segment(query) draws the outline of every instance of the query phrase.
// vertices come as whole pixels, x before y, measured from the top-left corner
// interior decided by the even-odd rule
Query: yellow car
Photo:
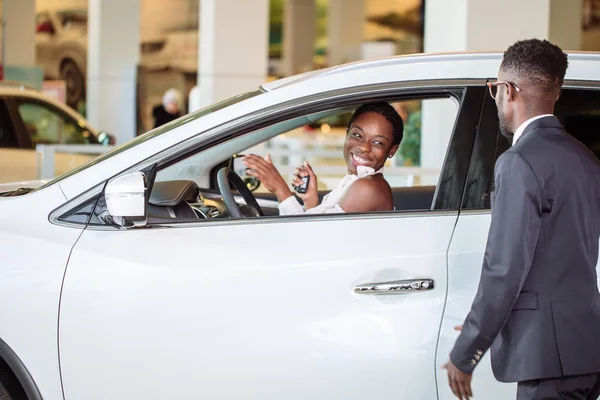
[[[79,114],[72,109],[41,93],[17,83],[5,82],[0,82],[0,183],[34,180],[42,177],[39,170],[42,160],[38,160],[35,149],[38,144],[89,144],[108,145],[114,142],[113,137],[104,132],[99,132],[95,129]],[[57,152],[54,161],[55,168],[53,176],[57,176],[70,170],[97,155],[93,154],[84,154]]]

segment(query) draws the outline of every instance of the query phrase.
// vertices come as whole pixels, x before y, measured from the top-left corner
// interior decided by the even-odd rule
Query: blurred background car
[[[1,81],[0,86],[0,183],[18,181],[26,181],[40,178],[38,168],[42,160],[38,160],[35,149],[38,144],[50,144],[109,145],[114,143],[114,137],[91,126],[85,118],[69,107],[37,91],[16,83]],[[98,155],[73,153],[57,153],[55,160],[55,174],[60,175]]]
[[[46,79],[59,79],[66,81],[67,93],[66,103],[72,107],[76,108],[79,102],[85,99],[86,72],[87,58],[87,9],[72,9],[41,12],[36,15],[36,64],[42,65]]]

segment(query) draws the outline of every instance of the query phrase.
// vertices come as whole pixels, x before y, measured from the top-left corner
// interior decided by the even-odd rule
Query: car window
[[[482,120],[476,139],[473,156],[470,166],[462,209],[490,209],[490,194],[494,188],[494,168],[496,161],[501,154],[512,146],[512,142],[500,134],[496,105],[494,100],[487,96],[482,114]],[[583,143],[600,159],[600,107],[600,88],[570,88],[566,84],[555,107],[555,114],[569,133]]]
[[[430,186],[432,191],[438,181],[458,111],[458,102],[453,98],[448,97],[435,99],[412,99],[390,103],[402,117],[404,124],[403,138],[399,149],[392,158],[387,160],[384,169],[384,175],[392,188]],[[319,191],[331,191],[347,173],[346,163],[343,156],[343,150],[346,137],[348,124],[357,105],[337,113],[285,132],[276,137],[244,151],[243,153],[253,153],[263,156],[270,155],[274,163],[287,181],[291,181],[295,168],[307,160],[318,175]],[[268,191],[260,185],[255,192],[263,193]]]
[[[57,12],[57,16],[61,23],[63,27],[68,29],[72,27],[83,28],[83,29],[87,28],[88,17],[87,14],[87,10],[83,9],[79,10],[76,9],[72,10],[66,10]]]
[[[2,100],[0,100],[0,148],[13,148],[18,147],[18,143],[15,131],[10,118],[5,102]]]
[[[389,102],[403,118],[405,124],[402,143],[399,150],[393,158],[386,160],[383,174],[392,188],[395,211],[458,210],[474,138],[484,96],[484,87],[446,89],[421,95],[411,92],[403,93],[394,98],[387,94],[385,101]],[[321,196],[335,188],[348,172],[343,152],[349,121],[353,113],[363,103],[355,99],[342,104],[324,104],[319,110],[306,114],[290,112],[281,115],[280,119],[267,126],[261,125],[255,130],[202,152],[192,154],[173,163],[165,161],[165,167],[159,169],[156,179],[162,185],[169,181],[194,181],[200,187],[205,199],[218,197],[217,171],[228,164],[252,187],[254,183],[245,173],[245,167],[239,156],[252,153],[262,156],[270,155],[273,162],[286,181],[290,182],[295,169],[306,160],[310,163],[317,176]],[[272,216],[277,215],[275,197],[260,185],[252,190],[256,198],[270,202],[268,211],[262,206],[265,215]],[[208,165],[215,162],[219,163],[212,170],[210,180],[206,179]],[[217,161],[235,155],[234,160]]]
[[[21,117],[33,144],[83,144],[94,143],[95,139],[91,133],[66,114],[52,107],[36,102],[23,100],[18,103],[18,111]]]

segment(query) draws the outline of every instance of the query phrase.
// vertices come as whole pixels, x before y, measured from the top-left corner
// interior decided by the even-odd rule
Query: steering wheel
[[[231,169],[227,167],[219,169],[217,176],[218,187],[226,207],[230,215],[235,218],[244,218],[239,206],[235,200],[234,196],[231,189],[232,184],[242,196],[248,206],[252,207],[258,215],[255,216],[264,216],[264,213],[253,194],[248,188],[243,180]]]

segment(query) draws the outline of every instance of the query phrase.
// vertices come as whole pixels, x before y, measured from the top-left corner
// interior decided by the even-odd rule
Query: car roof
[[[394,67],[397,72],[399,67],[408,67],[402,69],[405,73],[402,77],[402,81],[412,80],[411,71],[416,81],[424,78],[423,74],[419,72],[433,68],[446,72],[437,76],[442,79],[465,79],[480,78],[485,79],[495,77],[503,56],[503,51],[482,51],[480,52],[463,52],[425,53],[387,57],[358,61],[337,66],[311,71],[301,74],[276,80],[262,85],[262,89],[266,91],[272,91],[280,88],[326,77],[334,78],[343,74],[368,70],[374,72],[378,70],[389,70]],[[567,52],[569,61],[569,68],[565,79],[600,80],[600,53],[596,52],[572,52]],[[582,65],[589,65],[591,61],[593,65],[582,70]]]
[[[0,96],[5,97],[23,97],[37,100],[55,107],[67,114],[78,122],[82,122],[90,129],[91,133],[97,136],[98,134],[97,130],[80,114],[70,107],[57,101],[46,95],[24,84],[18,82],[4,81],[0,81]]]

